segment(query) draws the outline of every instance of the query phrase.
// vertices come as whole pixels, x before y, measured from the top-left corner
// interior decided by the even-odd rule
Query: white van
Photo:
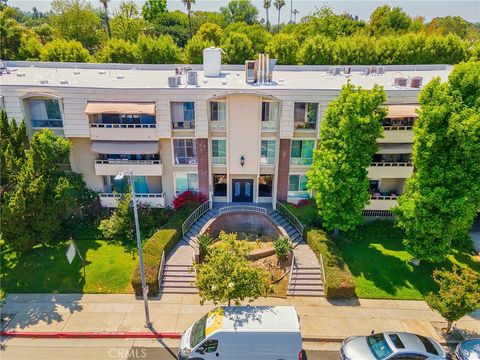
[[[295,308],[291,306],[234,306],[232,307],[219,307],[206,314],[183,333],[180,344],[179,360],[185,360],[189,359],[202,360],[218,359],[227,360],[302,360],[302,344],[298,318]]]

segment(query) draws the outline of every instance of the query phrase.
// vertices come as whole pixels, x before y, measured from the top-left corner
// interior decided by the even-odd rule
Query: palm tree
[[[285,6],[285,0],[275,0],[274,3],[275,8],[278,10],[278,18],[277,27],[277,31],[279,31],[280,19],[281,8],[284,6]]]
[[[190,38],[191,37],[193,36],[191,18],[191,10],[192,4],[195,4],[195,0],[182,0],[182,2],[187,8],[187,10],[189,22]]]
[[[100,0],[100,1],[103,5],[105,13],[107,29],[110,40],[111,38],[111,31],[109,22],[108,9],[108,4],[110,0]]]
[[[263,3],[263,7],[265,8],[266,12],[266,24],[268,30],[270,28],[269,17],[269,9],[271,6],[271,0],[264,0]]]

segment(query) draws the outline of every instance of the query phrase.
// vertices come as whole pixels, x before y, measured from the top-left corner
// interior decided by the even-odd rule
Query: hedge
[[[149,295],[154,296],[158,294],[158,278],[162,252],[165,251],[166,256],[169,251],[182,237],[182,224],[192,211],[191,207],[187,206],[175,212],[175,213],[165,225],[148,239],[143,246],[143,252],[144,264],[146,283],[149,288]],[[139,264],[132,274],[131,283],[136,295],[142,295],[142,288]]]
[[[347,265],[344,261],[340,251],[334,242],[321,230],[311,229],[313,230],[308,230],[306,238],[308,244],[320,260],[320,254],[322,255],[325,271],[326,282],[325,287],[325,297],[328,299],[349,299],[355,296],[355,281]]]

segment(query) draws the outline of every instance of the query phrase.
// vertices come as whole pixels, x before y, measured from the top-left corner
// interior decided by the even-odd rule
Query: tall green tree
[[[149,22],[140,17],[140,13],[138,7],[133,1],[129,0],[121,3],[112,20],[111,25],[113,37],[133,42],[137,41],[138,37],[143,34],[153,32],[153,28]]]
[[[382,136],[382,127],[380,121],[386,116],[386,108],[380,105],[385,102],[386,98],[383,88],[376,85],[370,90],[365,90],[349,83],[342,87],[339,97],[332,101],[328,107],[320,129],[321,137],[320,148],[315,151],[313,164],[307,174],[309,188],[313,191],[316,202],[325,227],[330,230],[338,229],[344,231],[352,229],[363,222],[362,211],[370,198],[368,173],[367,169],[371,162],[373,154],[377,151],[377,139]]]
[[[193,35],[192,18],[192,4],[195,4],[195,0],[182,0],[182,2],[187,9],[188,18],[190,34],[190,39]]]
[[[270,29],[269,14],[269,10],[271,7],[271,0],[263,0],[263,8],[265,9],[266,13],[266,25],[267,29]]]
[[[405,231],[405,241],[406,249],[419,260],[441,261],[456,246],[469,244],[468,232],[480,207],[480,62],[470,62],[457,65],[449,76],[448,82],[442,83],[437,77],[424,87],[419,96],[420,110],[414,131],[414,142],[412,159],[415,170],[412,176],[406,182],[404,194],[398,199],[399,205],[394,210],[398,226]]]
[[[383,5],[374,10],[371,15],[369,24],[372,32],[376,34],[381,34],[387,32],[394,31],[398,32],[407,31],[412,24],[412,20],[410,16],[406,13],[399,7],[394,7],[392,8],[388,5]]]
[[[26,31],[26,29],[16,21],[14,17],[15,13],[14,10],[8,7],[4,7],[0,12],[0,55],[1,59],[8,60],[13,60],[17,59],[17,55],[21,46],[22,40]]]
[[[279,64],[295,64],[297,61],[297,56],[299,48],[299,44],[297,40],[294,35],[281,33],[273,37],[273,38],[269,43],[266,49],[270,56],[276,58]]]
[[[220,11],[223,15],[227,23],[231,24],[235,22],[244,22],[250,25],[257,23],[258,9],[252,4],[250,0],[232,0],[225,7],[221,7]]]
[[[280,22],[281,10],[285,5],[285,0],[274,0],[274,5],[278,12],[277,30],[278,32],[280,28]]]
[[[184,12],[177,10],[159,14],[153,23],[155,34],[158,36],[165,35],[169,35],[173,38],[177,45],[184,48],[186,44],[190,37],[189,34],[189,29],[188,16]]]
[[[70,201],[71,184],[68,178],[61,169],[60,164],[68,161],[71,146],[69,141],[55,135],[51,130],[42,130],[34,134],[30,142],[30,146],[23,164],[16,178],[16,185],[14,190],[5,194],[2,206],[2,229],[5,242],[20,250],[29,249],[38,244],[46,244],[54,240],[60,230],[62,219]]]
[[[0,110],[0,186],[2,190],[0,194],[14,187],[18,173],[24,163],[26,156],[25,150],[28,139],[24,121],[22,121],[18,127],[15,119],[8,120],[8,116],[5,110]]]
[[[91,4],[87,3],[83,0],[53,0],[52,5],[52,10],[50,16],[52,25],[56,30],[58,35],[68,40],[75,40],[80,42],[85,47],[90,50],[96,47],[100,43],[101,19]]]
[[[232,33],[240,33],[244,34],[251,40],[254,51],[256,53],[264,52],[267,45],[272,39],[272,34],[268,31],[262,25],[258,24],[249,25],[245,22],[236,22],[228,25],[224,30],[224,37],[226,38]]]
[[[242,33],[233,32],[223,37],[221,48],[226,52],[225,58],[227,63],[232,64],[244,64],[245,60],[251,59],[254,57],[255,53],[252,42],[246,34]]]
[[[206,301],[211,301],[215,304],[228,302],[229,307],[232,301],[237,305],[242,301],[247,299],[251,301],[267,293],[267,286],[268,274],[260,269],[252,267],[247,259],[247,257],[252,249],[246,241],[236,241],[236,234],[227,234],[222,232],[219,237],[219,243],[209,247],[208,252],[203,263],[198,263],[194,265],[197,271],[197,275],[195,283],[198,288],[202,304]]]
[[[142,15],[145,20],[151,22],[153,22],[159,15],[167,12],[167,5],[166,0],[147,0],[142,8]]]
[[[148,37],[143,35],[138,38],[138,40],[136,44],[138,48],[138,62],[146,64],[174,64],[182,62],[182,53],[180,48],[175,43],[171,37],[167,35],[156,38]]]
[[[129,41],[124,40],[120,39],[112,39],[105,43],[103,47],[100,51],[96,53],[96,57],[97,61],[105,63],[128,63],[132,64],[137,62],[138,56],[138,48],[136,44]]]
[[[108,10],[108,5],[110,1],[111,0],[100,0],[104,8],[104,11],[106,23],[108,35],[111,40],[112,35],[111,32],[109,17]]]
[[[74,40],[70,41],[62,39],[55,39],[44,46],[41,50],[40,54],[40,58],[42,61],[63,62],[88,62],[90,59],[90,55],[87,49],[84,48],[80,42]]]
[[[221,27],[217,24],[209,23],[204,23],[198,30],[196,34],[198,36],[207,41],[213,42],[214,45],[217,46],[219,45],[223,35],[223,31]]]

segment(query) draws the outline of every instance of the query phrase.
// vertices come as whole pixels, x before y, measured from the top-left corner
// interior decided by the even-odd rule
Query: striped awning
[[[155,115],[155,102],[88,102],[84,112],[89,115],[98,114],[132,114],[136,115],[140,114],[151,115]]]
[[[412,153],[412,150],[413,144],[409,143],[391,143],[385,144],[381,143],[383,144],[379,144],[379,149],[376,154],[408,154]]]
[[[93,141],[91,147],[91,151],[96,153],[103,154],[130,154],[134,155],[141,154],[157,154],[159,142],[145,142],[123,141]]]
[[[386,117],[391,119],[400,118],[418,117],[418,115],[415,110],[420,109],[418,105],[388,105],[388,113]]]

